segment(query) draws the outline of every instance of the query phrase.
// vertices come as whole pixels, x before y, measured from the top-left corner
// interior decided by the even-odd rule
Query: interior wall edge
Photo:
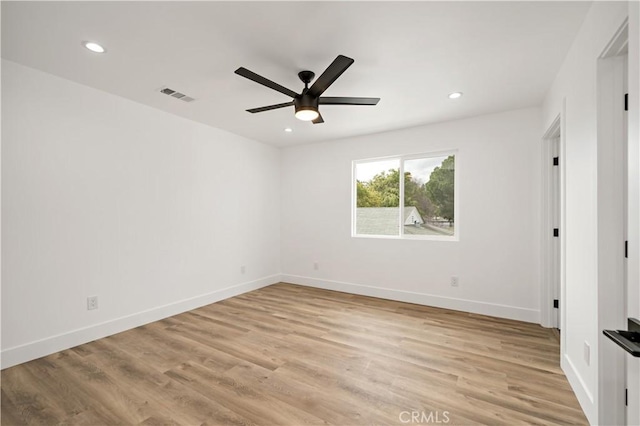
[[[2,369],[4,369],[67,349],[102,338],[122,332],[153,322],[185,312],[235,296],[280,282],[282,278],[278,273],[251,281],[230,286],[208,293],[144,311],[54,336],[22,345],[2,350],[1,355]]]
[[[539,324],[540,320],[540,312],[537,310],[517,307],[456,298],[451,298],[423,293],[419,293],[338,281],[333,280],[321,279],[295,275],[283,274],[281,278],[283,282],[311,287],[385,299],[472,313]]]
[[[565,353],[561,357],[561,367],[573,391],[577,398],[580,405],[586,416],[593,415],[591,408],[594,404],[594,398],[585,382],[576,368],[569,355]]]

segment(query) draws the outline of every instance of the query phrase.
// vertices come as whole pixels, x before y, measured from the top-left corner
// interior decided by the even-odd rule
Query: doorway
[[[560,158],[560,141],[561,135],[559,132],[557,136],[551,139],[552,162],[553,166],[551,169],[551,224],[552,228],[551,249],[551,266],[550,270],[551,274],[552,300],[553,307],[552,316],[552,324],[556,330],[561,330],[561,315],[562,305],[560,304],[561,294],[561,243],[560,237],[561,203]]]
[[[543,137],[542,152],[543,161],[542,210],[542,228],[541,235],[543,282],[541,300],[541,324],[546,327],[553,328],[559,331],[562,327],[563,297],[562,261],[563,255],[562,237],[563,233],[563,209],[562,205],[563,195],[563,169],[564,159],[562,153],[562,119],[563,115],[561,112],[556,118]]]

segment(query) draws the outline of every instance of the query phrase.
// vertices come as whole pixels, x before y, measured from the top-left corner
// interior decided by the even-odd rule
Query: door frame
[[[627,285],[625,275],[624,242],[627,238],[626,232],[625,191],[626,187],[625,164],[625,145],[627,141],[623,140],[625,70],[626,62],[624,58],[628,43],[628,23],[626,19],[598,58],[597,67],[597,251],[598,288],[597,301],[598,347],[598,423],[603,424],[626,424],[625,395],[626,382],[625,363],[625,352],[603,335],[602,329],[626,329],[626,308],[625,294]]]
[[[627,117],[628,121],[628,216],[629,220],[627,226],[629,246],[629,255],[627,261],[627,313],[629,317],[640,318],[640,219],[640,166],[640,104],[639,100],[640,92],[640,4],[636,2],[629,2],[628,90],[629,97]],[[640,359],[627,354],[627,387],[628,391],[627,424],[640,424]]]

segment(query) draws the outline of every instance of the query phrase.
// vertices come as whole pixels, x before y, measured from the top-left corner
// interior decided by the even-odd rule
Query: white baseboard
[[[430,306],[511,319],[540,324],[540,314],[539,310],[528,309],[511,306],[446,297],[405,291],[330,280],[324,280],[308,277],[284,274],[281,277],[283,282],[355,294]]]
[[[577,371],[573,363],[566,353],[561,356],[561,367],[571,387],[574,392],[589,423],[593,425],[598,424],[598,419],[596,413],[596,408],[594,404],[594,398],[592,394],[588,389],[585,383],[580,375]]]
[[[323,280],[307,277],[286,274],[269,276],[254,281],[236,285],[209,293],[94,325],[3,350],[1,354],[1,368],[3,369],[105,337],[191,310],[282,281],[295,284],[380,298],[481,314],[535,323],[539,323],[540,315],[539,311],[503,305],[397,290],[329,280]]]
[[[243,283],[191,298],[187,299],[116,319],[82,328],[22,345],[2,350],[1,355],[1,368],[3,369],[83,344],[124,331],[213,303],[276,283],[281,281],[281,275],[272,275],[254,281]]]

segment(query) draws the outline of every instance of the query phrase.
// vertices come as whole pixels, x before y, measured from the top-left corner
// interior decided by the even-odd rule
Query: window
[[[420,239],[453,240],[457,238],[456,226],[455,153],[439,153],[354,161],[353,166],[354,191],[352,236]],[[404,179],[398,179],[402,175]]]

